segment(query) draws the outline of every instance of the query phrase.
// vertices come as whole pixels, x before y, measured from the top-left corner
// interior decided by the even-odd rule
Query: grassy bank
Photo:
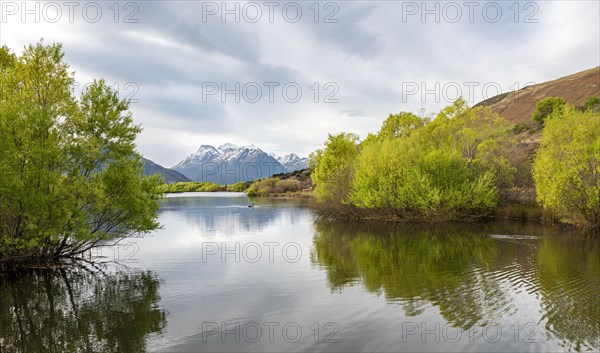
[[[287,173],[277,174],[270,177],[254,181],[240,182],[234,184],[224,185],[208,182],[180,182],[172,184],[164,184],[159,187],[159,191],[163,193],[205,192],[242,192],[246,193],[251,197],[263,196],[274,197],[312,197],[312,189],[313,185],[310,177],[311,173],[310,169],[305,169]]]

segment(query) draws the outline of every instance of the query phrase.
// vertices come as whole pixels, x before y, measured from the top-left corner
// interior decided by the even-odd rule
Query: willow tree
[[[514,171],[508,160],[499,154],[499,138],[504,136],[509,123],[486,108],[469,108],[464,100],[460,99],[441,111],[435,119],[428,121],[407,112],[389,116],[376,137],[363,144],[354,164],[354,177],[349,200],[356,207],[369,211],[369,217],[440,220],[481,217],[491,215],[499,203],[499,187],[509,185]]]
[[[318,203],[321,207],[323,211],[327,211],[333,213],[348,212],[347,205],[347,197],[350,192],[353,178],[353,163],[359,151],[358,140],[358,136],[350,133],[342,133],[335,135],[328,135],[328,139],[324,144],[324,148],[313,152],[310,156],[310,167],[314,170],[310,177],[315,185],[314,194]]]
[[[0,266],[36,261],[53,261],[81,254],[102,242],[126,236],[144,234],[157,228],[158,190],[159,178],[143,176],[141,157],[136,151],[134,141],[141,128],[133,124],[128,102],[123,100],[102,80],[95,81],[84,90],[79,99],[75,98],[71,89],[74,81],[60,44],[47,45],[42,42],[26,47],[22,55],[16,56],[5,47],[0,50]]]
[[[541,143],[535,159],[533,173],[536,186],[537,197],[543,206],[551,210],[564,221],[588,228],[600,229],[600,114],[592,111],[581,112],[567,107],[564,114],[546,121]]]

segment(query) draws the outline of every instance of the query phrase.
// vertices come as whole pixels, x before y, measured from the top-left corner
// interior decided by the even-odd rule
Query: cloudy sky
[[[76,91],[95,78],[105,78],[125,98],[132,99],[131,112],[144,129],[138,140],[139,150],[148,158],[170,168],[203,144],[219,145],[228,142],[242,145],[253,143],[266,151],[281,154],[292,152],[304,155],[321,146],[328,133],[347,131],[361,135],[377,130],[389,112],[435,112],[462,94],[472,105],[487,97],[563,76],[600,65],[600,1],[498,1],[494,2],[400,1],[259,1],[255,2],[149,1],[1,1],[0,5],[0,43],[20,53],[24,45],[41,40],[63,43],[67,61],[76,73]]]

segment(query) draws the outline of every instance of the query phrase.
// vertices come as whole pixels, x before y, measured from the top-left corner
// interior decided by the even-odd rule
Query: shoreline
[[[354,209],[355,214],[351,215],[346,212],[340,212],[340,210],[326,210],[318,206],[316,199],[312,191],[296,191],[298,192],[272,193],[249,195],[245,192],[242,192],[250,199],[254,198],[259,199],[301,199],[314,201],[314,209],[319,217],[329,218],[343,220],[377,222],[418,223],[423,223],[438,224],[448,222],[471,222],[475,223],[498,220],[505,221],[535,222],[549,225],[566,226],[572,227],[579,230],[585,230],[571,224],[562,222],[538,205],[532,204],[512,203],[500,206],[493,215],[458,218],[430,217],[417,215],[405,217],[394,215],[390,212],[379,212],[375,210],[361,209]],[[164,194],[180,194],[185,192],[171,192]],[[235,191],[228,191],[224,190],[219,192],[233,193]],[[212,193],[218,191],[209,191]],[[339,216],[345,214],[347,216]]]

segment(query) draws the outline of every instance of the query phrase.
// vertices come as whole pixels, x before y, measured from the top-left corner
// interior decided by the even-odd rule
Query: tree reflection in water
[[[329,283],[333,291],[341,291],[344,287],[360,283],[370,292],[384,295],[389,302],[398,302],[408,316],[417,316],[431,306],[436,306],[444,318],[454,326],[466,330],[474,326],[482,327],[491,322],[508,322],[519,316],[519,309],[531,313],[541,311],[538,324],[545,327],[547,333],[562,341],[562,345],[574,350],[597,349],[600,343],[600,241],[591,239],[564,240],[557,231],[550,228],[523,228],[498,224],[483,225],[459,224],[430,225],[424,226],[400,224],[364,224],[316,220],[313,263],[326,269]],[[540,298],[541,308],[523,307],[512,297],[516,293],[524,293],[533,298]],[[540,237],[510,238],[493,238],[488,234],[534,234]]]
[[[571,350],[581,351],[584,347],[600,349],[600,242],[592,240],[577,241],[544,239],[540,243],[538,254],[538,268],[537,275],[540,285],[540,290],[542,297],[542,308],[544,315],[546,329],[553,334],[560,340],[562,346]]]
[[[150,271],[121,270],[110,273],[99,272],[80,269],[72,270],[57,269],[5,274],[0,277],[0,347],[2,352],[144,352],[146,348],[146,340],[150,334],[161,334],[166,325],[166,314],[158,305],[160,299],[158,291],[160,284],[158,277]]]

